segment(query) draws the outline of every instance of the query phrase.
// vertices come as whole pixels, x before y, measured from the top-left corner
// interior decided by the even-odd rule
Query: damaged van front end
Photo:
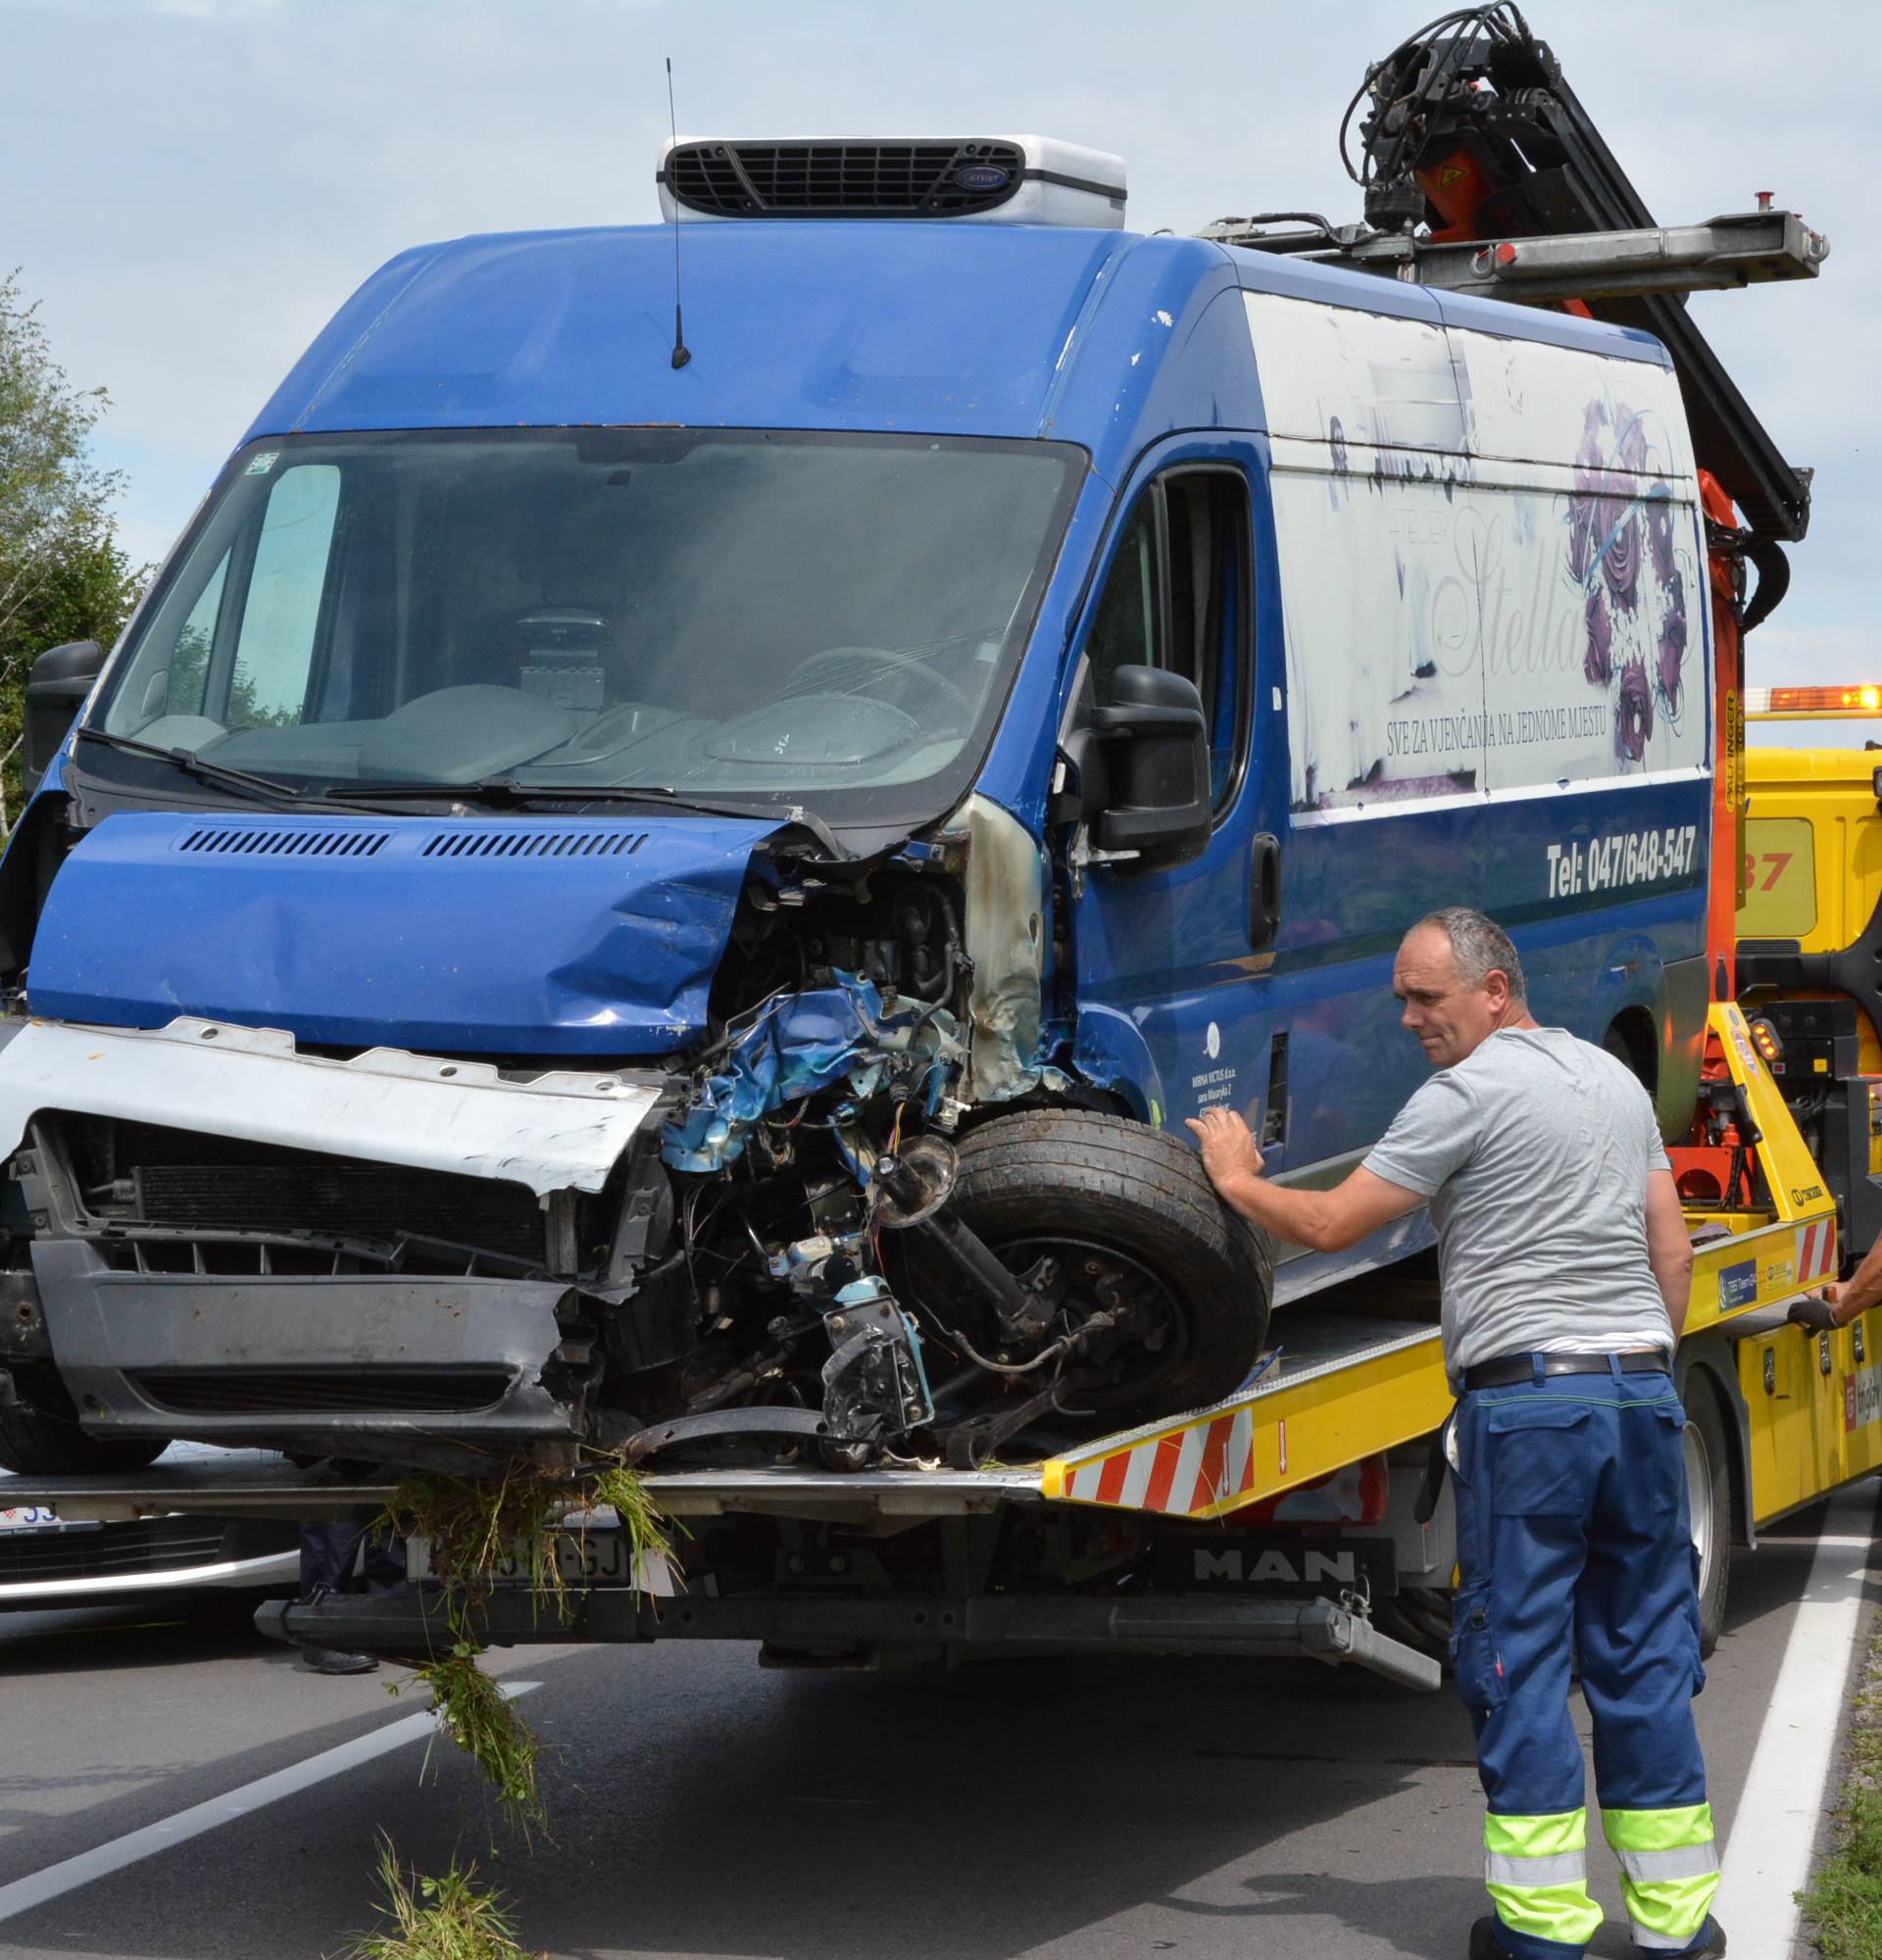
[[[25,1228],[40,1352],[16,1342],[14,1387],[99,1439],[255,1442],[299,1452],[450,1465],[520,1454],[566,1467],[585,1445],[647,1450],[743,1435],[773,1448],[824,1444],[862,1461],[937,1424],[927,1351],[901,1298],[922,1262],[890,1279],[882,1239],[944,1205],[963,1115],[1057,1079],[1039,1057],[1044,903],[1040,851],[1010,815],[975,797],[920,846],[847,864],[790,826],[665,818],[631,829],[420,818],[122,815],[82,837],[62,865],[35,936],[33,1017],[4,1022],[0,1120]],[[928,1264],[992,1290],[961,1307],[956,1376],[976,1333],[1015,1360],[1128,1346],[1116,1306],[1089,1331],[1063,1282],[1041,1290],[974,1242],[962,1274],[958,1223]],[[568,990],[581,973],[615,1047],[670,1052],[583,1067],[467,1053],[499,1040],[519,947]],[[354,1046],[368,1027],[428,1016],[438,1052]],[[269,1000],[305,999],[314,957],[329,975],[298,1034],[267,1025]],[[284,854],[295,863],[292,926],[262,924],[280,905]],[[219,1000],[234,1013],[158,1015],[176,999]],[[124,927],[166,916],[194,922],[181,939]],[[1025,1325],[978,1324],[1018,1298]]]

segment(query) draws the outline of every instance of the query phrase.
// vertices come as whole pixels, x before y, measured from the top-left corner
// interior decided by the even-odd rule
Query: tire
[[[1698,1564],[1698,1581],[1702,1657],[1710,1655],[1722,1633],[1726,1611],[1732,1552],[1732,1493],[1730,1444],[1719,1394],[1704,1369],[1691,1369],[1680,1392],[1687,1418],[1683,1433],[1688,1494]]]
[[[1609,1025],[1601,1044],[1603,1051],[1618,1060],[1648,1093],[1651,1100],[1658,1095],[1658,1064],[1651,1046],[1639,1047],[1630,1039],[1626,1028],[1618,1020]]]
[[[74,1421],[61,1419],[25,1404],[0,1407],[0,1466],[23,1475],[67,1475],[130,1472],[148,1466],[169,1446],[167,1439],[101,1439],[87,1434]]]
[[[1372,1618],[1377,1630],[1435,1660],[1449,1672],[1453,1594],[1450,1590],[1421,1587],[1404,1587],[1393,1596],[1375,1603]]]
[[[1155,1279],[1169,1303],[1172,1340],[1155,1356],[1136,1348],[1137,1373],[1080,1398],[1102,1410],[1101,1428],[1184,1411],[1224,1398],[1254,1368],[1264,1345],[1272,1291],[1272,1257],[1266,1237],[1221,1205],[1194,1152],[1168,1135],[1117,1116],[1066,1109],[1016,1112],[984,1122],[961,1139],[951,1206],[989,1246],[1021,1270],[1041,1242],[1081,1249],[1100,1261],[1113,1250]]]

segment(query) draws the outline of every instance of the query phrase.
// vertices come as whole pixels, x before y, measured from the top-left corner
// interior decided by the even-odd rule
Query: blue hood
[[[87,835],[59,870],[37,927],[28,980],[29,1007],[39,1016],[134,1028],[162,1027],[180,1013],[288,1030],[305,1043],[489,1054],[640,1055],[669,1053],[706,1026],[708,989],[723,952],[753,849],[778,826],[763,819],[335,816],[136,813],[111,816]]]

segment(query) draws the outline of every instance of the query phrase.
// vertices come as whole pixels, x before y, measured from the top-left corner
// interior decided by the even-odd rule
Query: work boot
[[[305,1664],[309,1671],[330,1676],[354,1675],[376,1671],[378,1664],[376,1658],[364,1653],[315,1645],[303,1645],[300,1650]]]
[[[1662,1950],[1655,1950],[1650,1956],[1647,1949],[1636,1946],[1634,1952],[1645,1960],[1717,1960],[1727,1952],[1726,1933],[1716,1920],[1709,1917],[1701,1943],[1669,1953]]]
[[[1481,1917],[1472,1924],[1467,1960],[1512,1960],[1507,1949],[1501,1942],[1502,1924],[1498,1916],[1493,1913]]]

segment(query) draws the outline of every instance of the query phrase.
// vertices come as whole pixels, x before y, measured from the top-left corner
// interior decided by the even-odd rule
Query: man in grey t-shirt
[[[1637,1948],[1657,1959],[1723,1954],[1725,1936],[1709,1914],[1718,1871],[1691,1701],[1703,1680],[1678,1402],[1669,1358],[1684,1322],[1693,1254],[1647,1094],[1618,1059],[1529,1015],[1519,958],[1506,935],[1484,915],[1456,906],[1422,919],[1403,941],[1393,973],[1404,1021],[1439,1072],[1416,1092],[1363,1163],[1336,1187],[1316,1192],[1270,1185],[1247,1123],[1222,1109],[1192,1120],[1207,1170],[1225,1202],[1277,1237],[1320,1250],[1341,1250],[1427,1201],[1439,1239],[1444,1353],[1460,1398],[1449,1441],[1457,1494],[1460,1573],[1452,1640],[1459,1689],[1472,1714],[1486,1797],[1486,1881],[1497,1910],[1472,1928],[1470,1960],[1572,1960],[1602,1923],[1585,1887],[1584,1764],[1566,1703],[1575,1659],[1592,1716],[1604,1831],[1622,1861],[1622,1887]]]

